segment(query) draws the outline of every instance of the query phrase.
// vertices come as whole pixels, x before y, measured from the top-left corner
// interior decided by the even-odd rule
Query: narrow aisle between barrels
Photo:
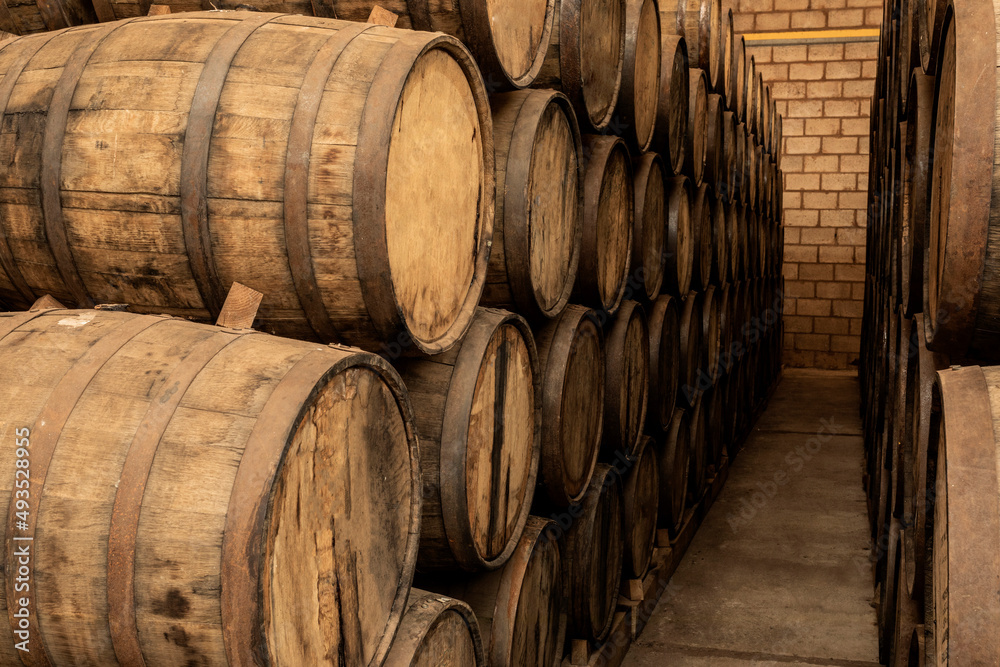
[[[878,649],[866,504],[862,483],[863,450],[857,377],[853,372],[786,370],[772,400],[731,467],[726,485],[710,511],[648,623],[623,663],[627,667],[663,667],[765,665],[821,665],[871,667],[878,665]]]

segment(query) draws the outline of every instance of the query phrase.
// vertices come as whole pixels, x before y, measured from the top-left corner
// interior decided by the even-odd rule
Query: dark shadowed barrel
[[[606,368],[603,441],[605,451],[612,457],[617,450],[627,454],[635,453],[640,445],[648,406],[650,369],[649,364],[649,342],[646,316],[643,307],[635,301],[626,300],[610,325],[606,335]]]
[[[391,650],[383,667],[483,667],[487,664],[484,654],[482,636],[475,613],[465,602],[442,595],[413,588],[407,607]]]
[[[677,298],[667,295],[661,295],[648,308],[649,348],[650,352],[649,399],[647,413],[647,425],[650,433],[658,434],[668,428],[677,400],[678,379],[680,372],[679,307]]]
[[[637,454],[630,458],[631,467],[625,476],[623,492],[624,508],[624,522],[623,526],[624,542],[624,576],[635,579],[642,578],[649,567],[656,541],[657,515],[659,500],[659,488],[658,465],[656,458],[655,445],[651,437],[644,436]]]
[[[666,528],[671,536],[676,536],[680,529],[684,518],[688,480],[688,471],[690,455],[690,439],[689,412],[679,408],[675,410],[667,431],[663,436],[656,439],[656,455],[658,466],[658,477],[660,483],[658,521],[659,526]]]

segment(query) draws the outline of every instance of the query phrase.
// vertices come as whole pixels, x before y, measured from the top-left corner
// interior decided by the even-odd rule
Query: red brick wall
[[[849,368],[859,355],[863,295],[870,102],[873,91],[877,42],[811,43],[755,47],[748,42],[747,56],[753,55],[783,119],[783,151],[786,288],[784,362],[794,367]],[[742,34],[804,30],[877,28],[881,20],[881,0],[723,0],[724,9],[734,10],[734,28]]]

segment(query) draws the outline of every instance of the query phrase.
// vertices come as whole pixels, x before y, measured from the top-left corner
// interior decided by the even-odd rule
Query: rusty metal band
[[[318,350],[307,354],[294,364],[278,384],[260,412],[244,449],[233,485],[227,512],[222,545],[221,568],[221,607],[223,634],[226,655],[230,665],[268,665],[262,641],[262,604],[260,600],[262,565],[263,530],[273,481],[286,445],[296,426],[296,420],[306,399],[331,368],[331,357],[328,351]]]
[[[180,189],[183,235],[192,274],[205,307],[214,319],[218,317],[225,299],[223,288],[214,262],[208,216],[208,176],[209,154],[214,123],[223,89],[234,57],[252,33],[265,24],[284,15],[261,14],[234,23],[215,45],[205,61],[192,101],[186,128],[181,161],[181,174]]]
[[[354,23],[337,31],[317,52],[305,75],[291,120],[286,157],[284,185],[284,234],[289,267],[296,292],[309,325],[324,342],[337,342],[339,337],[324,301],[316,277],[309,237],[308,210],[308,193],[309,173],[315,127],[325,88],[332,71],[344,50],[355,38],[374,25]]]
[[[161,439],[187,390],[207,365],[227,346],[245,335],[234,331],[220,330],[198,343],[174,369],[155,395],[151,397],[148,408],[130,444],[122,469],[113,507],[108,540],[107,573],[108,619],[113,648],[120,664],[141,667],[145,664],[138,636],[134,590],[135,547],[142,502],[148,477]]]
[[[31,430],[31,470],[26,527],[18,528],[12,511],[6,519],[5,552],[5,567],[10,568],[15,559],[15,530],[34,546],[39,507],[49,466],[66,423],[86,389],[105,364],[123,347],[143,331],[164,320],[157,316],[136,316],[123,319],[120,325],[102,337],[80,357],[59,381],[46,401]],[[44,635],[39,626],[37,611],[37,597],[33,597],[29,608],[28,626],[36,629],[36,648],[22,654],[22,663],[36,667],[49,667],[51,663],[45,646]],[[7,599],[13,600],[20,596],[14,589],[15,581],[9,569],[5,584]],[[12,633],[19,628],[19,619],[14,616],[16,605],[10,604],[7,610]],[[9,506],[15,508],[17,488],[11,488]],[[29,578],[34,564],[29,564]]]
[[[13,89],[28,63],[40,49],[51,41],[58,33],[49,33],[43,37],[38,38],[33,47],[26,47],[7,71],[0,85],[0,121],[6,114]],[[20,271],[13,256],[8,240],[2,212],[0,212],[0,267],[17,290],[26,301],[31,302],[38,297],[30,287]],[[0,0],[0,4],[6,12],[6,3]],[[17,41],[19,46],[25,45],[24,41]]]
[[[91,307],[93,303],[82,280],[71,250],[61,200],[61,177],[62,153],[70,106],[82,73],[94,52],[112,32],[125,25],[127,22],[109,24],[93,30],[88,39],[83,39],[64,65],[61,75],[55,86],[46,116],[41,157],[40,184],[42,207],[46,237],[57,268],[64,284],[80,307]]]
[[[410,19],[412,30],[430,32],[435,30],[432,24],[428,0],[406,0],[407,9]]]

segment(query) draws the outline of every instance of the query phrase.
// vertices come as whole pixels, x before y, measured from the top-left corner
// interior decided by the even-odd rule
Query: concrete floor
[[[873,593],[865,499],[861,484],[863,458],[857,377],[855,373],[787,370],[768,408],[731,469],[726,486],[701,527],[645,629],[626,657],[625,667],[845,666],[872,667],[879,664],[876,619],[871,603]]]

